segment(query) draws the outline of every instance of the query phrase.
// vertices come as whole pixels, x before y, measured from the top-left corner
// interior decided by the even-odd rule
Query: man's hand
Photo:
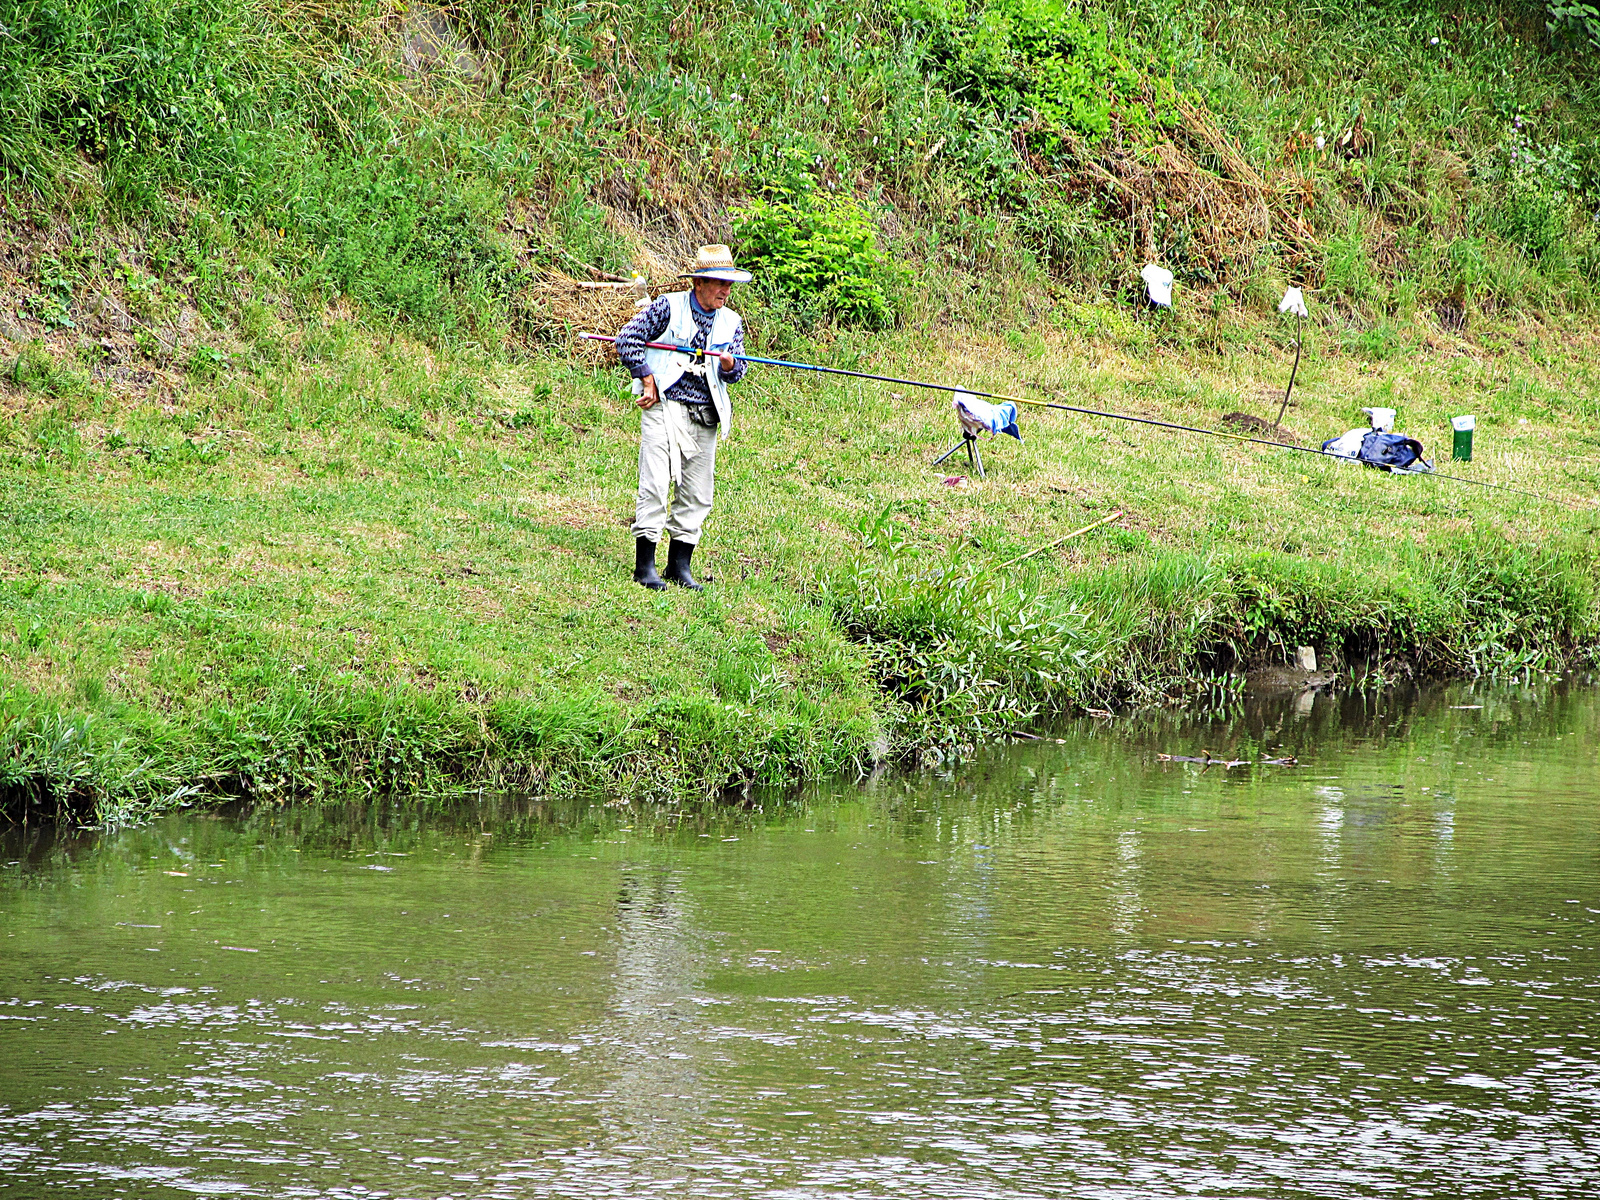
[[[735,366],[735,359],[731,352],[723,351],[718,356],[719,364],[722,371],[732,371]]]
[[[656,382],[653,375],[649,375],[642,378],[642,393],[637,400],[637,405],[642,409],[646,410],[656,405],[659,400]]]

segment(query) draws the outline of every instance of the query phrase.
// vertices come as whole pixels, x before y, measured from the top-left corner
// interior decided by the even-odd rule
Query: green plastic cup
[[[1453,459],[1457,461],[1472,461],[1473,436],[1475,427],[1475,417],[1471,415],[1462,415],[1451,418],[1453,433]]]

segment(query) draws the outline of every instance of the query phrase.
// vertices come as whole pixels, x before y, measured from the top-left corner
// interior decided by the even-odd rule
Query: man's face
[[[732,284],[727,281],[703,278],[698,278],[693,281],[694,296],[702,308],[708,311],[715,311],[725,306],[730,296]]]

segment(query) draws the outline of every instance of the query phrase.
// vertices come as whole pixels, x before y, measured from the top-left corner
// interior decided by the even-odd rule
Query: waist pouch
[[[716,428],[719,424],[719,416],[713,403],[682,402],[691,421],[700,426],[708,428]]]

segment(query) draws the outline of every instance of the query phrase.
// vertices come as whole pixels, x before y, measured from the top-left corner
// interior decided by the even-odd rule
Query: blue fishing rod
[[[839,368],[734,353],[733,358],[746,362],[814,372],[841,375],[856,378],[935,390],[942,390],[982,397],[991,397],[1038,405],[1045,402],[975,391],[957,386],[925,382]],[[642,344],[647,348],[681,353],[698,360],[722,354],[693,346],[663,342],[649,342]],[[582,339],[614,344],[617,339],[613,336],[585,332],[577,335]]]
[[[1344,458],[1328,454],[1319,447],[1309,447],[1155,419],[1005,394],[981,391],[963,387],[826,366],[734,353],[734,358],[745,362],[834,375],[931,390],[937,390],[1115,420],[1294,451],[1325,457]],[[1391,473],[1422,475],[1543,500],[1550,499],[1542,495],[1500,484],[1430,471],[1414,471],[1401,468]],[[681,353],[699,361],[725,353],[687,345],[665,342],[647,342],[645,348]],[[582,339],[615,344],[616,336],[584,332],[578,335]]]

